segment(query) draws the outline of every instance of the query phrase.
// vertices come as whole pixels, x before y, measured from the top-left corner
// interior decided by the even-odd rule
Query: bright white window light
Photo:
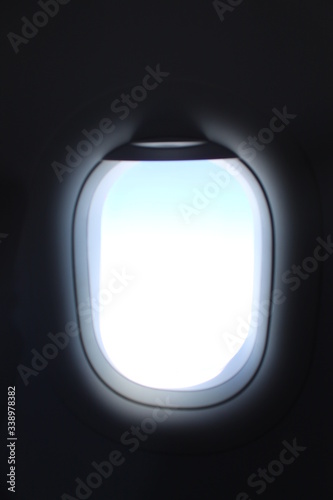
[[[113,368],[128,380],[149,388],[175,390],[193,390],[214,387],[229,379],[243,367],[249,358],[256,340],[257,328],[251,322],[254,301],[260,299],[262,277],[260,264],[263,254],[263,228],[258,197],[253,192],[260,186],[248,169],[237,159],[224,160],[140,161],[102,162],[106,172],[95,189],[89,208],[87,226],[89,282],[93,328],[100,350]]]

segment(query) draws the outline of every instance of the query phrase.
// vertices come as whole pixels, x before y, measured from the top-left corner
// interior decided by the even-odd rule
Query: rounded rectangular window
[[[226,159],[110,161],[105,159],[95,170],[82,190],[84,209],[77,212],[76,227],[81,245],[85,245],[87,277],[85,287],[89,313],[80,317],[83,327],[83,342],[88,355],[95,367],[100,359],[110,367],[109,376],[116,373],[117,377],[148,389],[191,392],[220,386],[240,373],[254,354],[257,367],[262,355],[268,319],[255,317],[262,298],[269,296],[272,244],[271,225],[268,206],[258,181],[248,168],[237,158]],[[77,238],[75,253],[80,252]]]

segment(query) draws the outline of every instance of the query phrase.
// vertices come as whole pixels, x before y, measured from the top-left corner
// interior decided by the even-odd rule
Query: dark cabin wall
[[[254,106],[263,117],[263,128],[272,115],[272,108],[286,109],[297,116],[288,127],[288,132],[303,148],[310,162],[321,199],[323,222],[323,238],[332,233],[332,116],[333,106],[332,35],[333,5],[323,1],[297,0],[243,1],[226,13],[222,22],[211,1],[188,0],[163,2],[149,1],[115,1],[79,2],[72,0],[60,6],[57,14],[15,53],[7,35],[11,32],[21,35],[22,15],[31,20],[40,7],[35,0],[7,2],[2,11],[2,80],[3,110],[1,123],[2,157],[0,169],[0,260],[1,334],[3,341],[1,352],[1,485],[5,484],[8,468],[6,442],[7,386],[15,385],[17,394],[16,407],[18,444],[16,450],[17,464],[16,499],[57,500],[66,492],[75,498],[75,477],[85,479],[93,470],[91,463],[105,461],[112,450],[122,450],[121,445],[106,438],[73,415],[43,373],[25,388],[17,371],[17,365],[24,362],[25,334],[30,329],[15,312],[19,301],[29,302],[30,296],[18,296],[21,288],[12,286],[20,237],[30,199],[31,179],[36,163],[51,140],[70,118],[92,101],[112,89],[123,89],[140,83],[148,65],[170,72],[170,78],[216,85]],[[272,430],[256,440],[236,449],[208,455],[175,455],[139,450],[126,456],[126,461],[88,498],[105,499],[236,499],[239,492],[248,492],[243,498],[292,499],[331,498],[332,434],[330,401],[333,378],[331,358],[333,322],[331,313],[333,258],[324,263],[318,318],[317,340],[311,367],[302,392],[289,412]],[[307,448],[260,494],[246,484],[248,477],[280,456],[284,441],[291,442]]]

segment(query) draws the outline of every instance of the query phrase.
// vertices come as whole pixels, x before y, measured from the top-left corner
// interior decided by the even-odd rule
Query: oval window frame
[[[157,389],[141,385],[125,377],[108,362],[100,347],[94,327],[92,300],[89,283],[89,258],[88,254],[89,214],[96,189],[113,168],[119,165],[122,160],[117,159],[113,161],[109,159],[98,164],[86,180],[82,188],[74,216],[74,258],[77,304],[87,304],[84,319],[79,318],[81,335],[86,354],[95,372],[113,391],[137,403],[153,406],[156,400],[164,397],[171,399],[178,408],[202,408],[222,403],[240,392],[250,381],[258,370],[264,353],[267,338],[270,310],[266,315],[261,315],[261,323],[250,330],[255,336],[254,344],[246,361],[239,369],[234,368],[236,362],[244,353],[239,351],[230,364],[231,373],[225,380],[226,372],[217,376],[214,386],[185,389]],[[260,271],[260,279],[255,282],[253,303],[259,303],[271,294],[272,284],[273,240],[273,230],[271,216],[268,202],[258,180],[244,162],[240,162],[240,170],[241,182],[247,186],[254,200],[253,207],[261,227],[256,229],[256,236],[260,243],[260,255],[255,254],[255,269]],[[221,148],[217,159],[219,149],[217,145],[205,143],[204,151],[201,146],[175,148],[173,161],[183,161],[194,155],[198,158],[215,156],[215,160],[237,159],[225,157],[233,154]],[[168,161],[163,151],[169,148],[161,146],[150,151],[149,161],[156,159]],[[131,150],[135,156],[135,147],[130,145],[117,151],[117,156],[128,157]],[[145,156],[145,151],[140,151],[140,156]],[[265,242],[261,241],[265,233]],[[265,245],[266,252],[262,251]]]

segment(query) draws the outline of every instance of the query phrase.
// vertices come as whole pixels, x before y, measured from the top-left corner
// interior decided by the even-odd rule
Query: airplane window
[[[101,170],[97,179],[90,186],[85,220],[89,286],[89,308],[80,303],[82,323],[91,323],[90,336],[85,335],[84,342],[88,357],[91,343],[95,341],[104,357],[114,370],[130,381],[148,388],[192,391],[218,386],[238,373],[251,357],[258,335],[267,335],[263,328],[265,323],[253,314],[262,297],[263,261],[270,258],[270,222],[268,207],[258,181],[248,168],[237,158],[225,159],[162,161],[103,161],[95,171]]]

